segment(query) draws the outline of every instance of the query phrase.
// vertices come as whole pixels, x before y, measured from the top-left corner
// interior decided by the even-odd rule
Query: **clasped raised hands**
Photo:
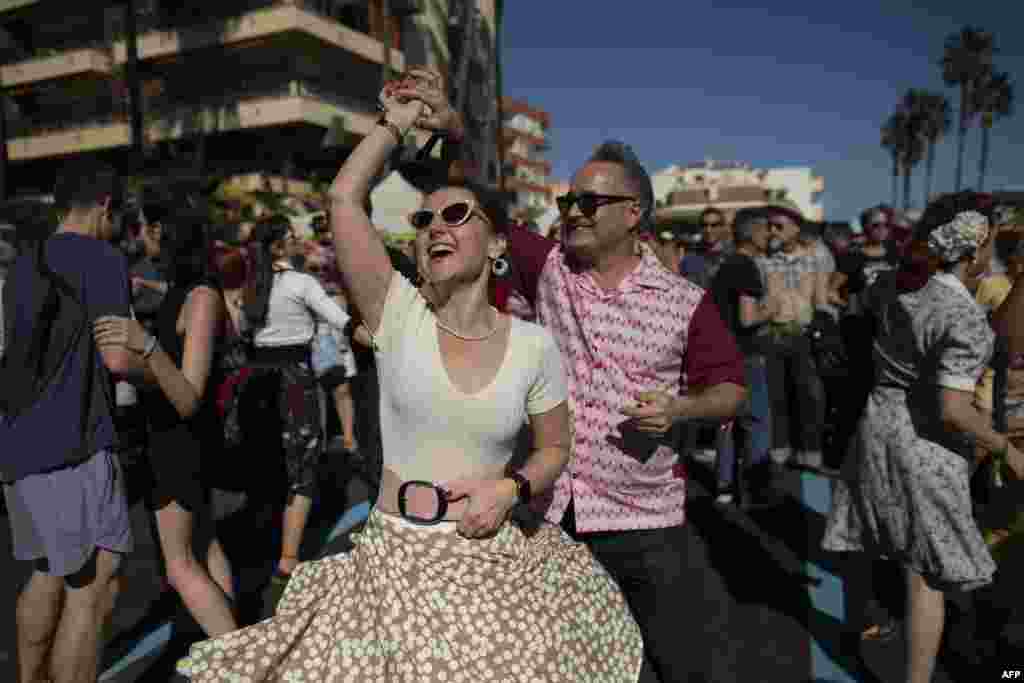
[[[430,67],[414,67],[400,77],[385,84],[380,96],[381,106],[392,122],[406,130],[413,127],[427,131],[441,133],[458,139],[462,137],[463,128],[461,115],[451,106],[441,73]]]

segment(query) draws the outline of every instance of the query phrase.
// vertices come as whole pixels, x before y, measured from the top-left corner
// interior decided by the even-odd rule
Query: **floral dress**
[[[994,338],[984,312],[957,277],[939,273],[918,291],[892,295],[873,287],[867,299],[878,320],[878,335],[875,341],[876,382],[864,410],[844,466],[842,480],[836,483],[822,547],[833,552],[867,550],[890,557],[921,574],[934,589],[945,590],[970,590],[990,583],[996,567],[973,517],[969,484],[974,446],[963,434],[952,432],[941,423],[940,398],[942,388],[972,392],[993,352]]]

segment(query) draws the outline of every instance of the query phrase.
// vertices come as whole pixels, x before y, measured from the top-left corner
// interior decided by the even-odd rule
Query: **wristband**
[[[532,489],[530,481],[523,475],[518,472],[514,472],[507,476],[514,481],[516,485],[516,495],[519,503],[528,504],[532,496]]]

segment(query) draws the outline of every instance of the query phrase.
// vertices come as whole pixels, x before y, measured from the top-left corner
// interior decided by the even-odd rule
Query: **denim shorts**
[[[344,378],[348,379],[354,376],[356,372],[354,355],[350,348],[343,348],[339,345],[335,335],[329,332],[322,332],[315,337],[312,346],[311,362],[313,370],[317,378],[321,378],[334,368],[344,368]]]

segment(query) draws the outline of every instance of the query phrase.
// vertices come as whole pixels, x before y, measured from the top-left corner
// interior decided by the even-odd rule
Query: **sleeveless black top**
[[[221,433],[216,419],[212,397],[216,379],[217,358],[215,356],[200,408],[192,417],[183,419],[159,386],[144,394],[144,404],[150,423],[149,459],[154,478],[152,502],[157,510],[173,500],[191,512],[204,503],[208,489],[204,472],[204,456],[217,446]],[[177,322],[188,295],[197,287],[208,286],[219,289],[215,282],[203,280],[186,287],[172,287],[167,293],[155,320],[155,334],[162,348],[173,360],[176,366],[181,367],[184,351],[184,340],[177,332]]]

